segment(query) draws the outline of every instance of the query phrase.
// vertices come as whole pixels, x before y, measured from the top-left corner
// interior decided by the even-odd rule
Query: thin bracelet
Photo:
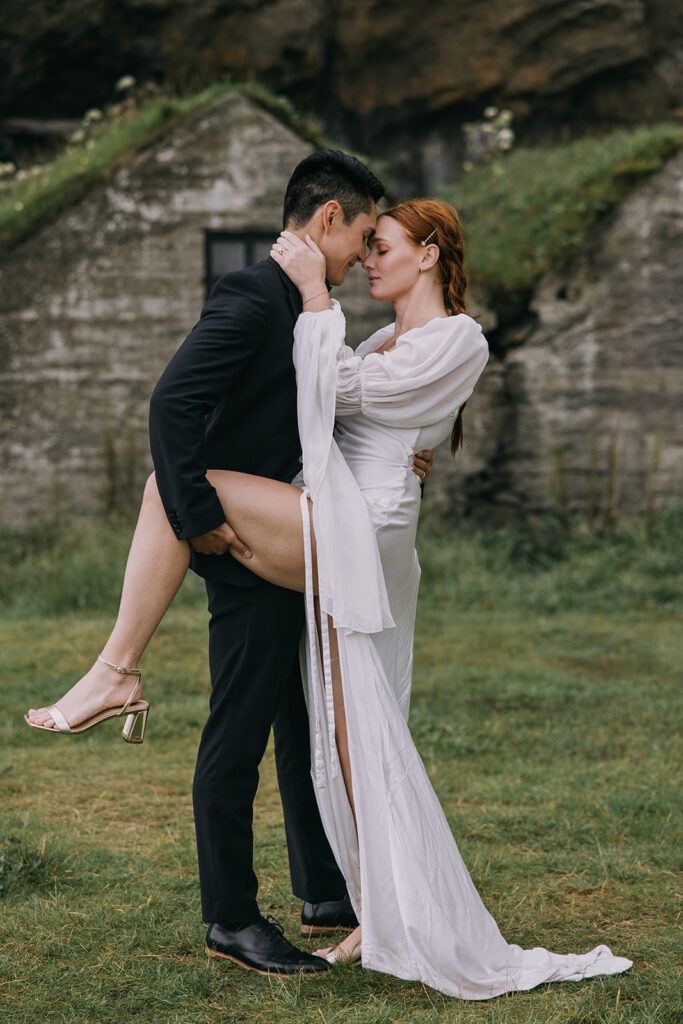
[[[326,287],[325,289],[306,299],[302,300],[302,305],[312,301],[318,297],[324,294],[330,295]]]

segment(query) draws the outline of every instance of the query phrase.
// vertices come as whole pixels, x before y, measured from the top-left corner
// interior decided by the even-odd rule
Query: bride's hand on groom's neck
[[[308,234],[304,240],[291,231],[283,230],[271,250],[271,256],[284,271],[300,291],[305,311],[320,311],[330,307],[329,296],[325,280],[326,264],[324,255],[313,239]]]

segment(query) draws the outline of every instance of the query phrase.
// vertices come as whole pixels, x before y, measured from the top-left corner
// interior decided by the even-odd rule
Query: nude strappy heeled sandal
[[[142,673],[137,669],[130,669],[113,664],[99,655],[97,660],[122,675],[132,675],[137,677],[128,698],[123,705],[105,709],[75,726],[71,727],[57,705],[50,705],[45,708],[54,721],[56,728],[32,722],[26,714],[24,717],[27,724],[33,728],[54,733],[72,735],[84,732],[98,724],[111,718],[126,716],[122,734],[124,740],[129,743],[143,743],[149,707],[149,703],[143,700],[135,701],[135,696],[141,685]]]
[[[339,946],[331,948],[327,953],[324,949],[314,951],[314,955],[320,957],[330,963],[360,963],[361,957],[362,943],[358,943],[349,954]]]

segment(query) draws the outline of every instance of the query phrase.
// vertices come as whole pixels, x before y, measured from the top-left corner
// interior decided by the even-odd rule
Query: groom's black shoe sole
[[[340,931],[349,931],[357,927],[358,921],[352,907],[348,894],[342,900],[328,901],[316,903],[304,903],[301,916],[301,935],[306,938],[318,937],[333,934]]]
[[[322,958],[314,956],[295,947],[285,937],[279,925],[260,917],[257,921],[234,929],[229,929],[217,924],[212,924],[207,932],[205,948],[209,958],[229,960],[248,970],[253,970],[262,975],[295,976],[327,973],[330,967],[329,963]]]
[[[276,975],[280,977],[305,977],[318,975],[326,972],[326,970],[320,971],[308,971],[302,968],[292,971],[272,970],[265,970],[248,964],[228,954],[211,948],[207,945],[205,950],[210,959],[226,959],[249,971],[253,971],[261,975],[268,976]]]

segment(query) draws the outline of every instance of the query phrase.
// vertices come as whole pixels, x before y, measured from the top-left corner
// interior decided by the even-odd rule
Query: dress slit
[[[307,627],[309,634],[315,637],[319,658],[312,659],[313,677],[312,694],[315,718],[326,723],[328,749],[330,753],[331,769],[330,778],[336,780],[341,772],[336,748],[330,641],[327,615],[320,614],[320,645],[317,644],[317,636],[313,580],[314,574],[308,500],[309,496],[308,488],[303,488],[300,498],[305,566],[305,596]],[[322,778],[324,773],[321,742],[316,742],[312,760],[315,764],[314,777]]]

